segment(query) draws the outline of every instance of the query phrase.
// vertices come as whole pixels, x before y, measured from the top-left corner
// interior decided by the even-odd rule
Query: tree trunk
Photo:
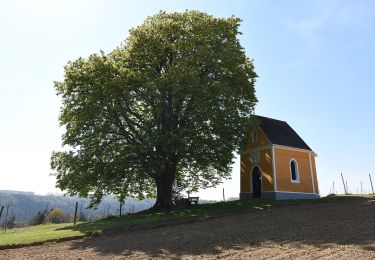
[[[172,208],[173,208],[174,204],[172,198],[172,190],[174,177],[167,177],[163,176],[156,181],[157,187],[157,198],[156,202],[154,206],[154,209],[159,210],[168,210]]]

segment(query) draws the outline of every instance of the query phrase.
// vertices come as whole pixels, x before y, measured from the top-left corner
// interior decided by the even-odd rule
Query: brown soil
[[[375,259],[375,199],[353,199],[346,201],[283,207],[266,210],[261,210],[225,216],[194,223],[160,227],[155,229],[134,231],[117,234],[109,234],[94,238],[88,238],[57,243],[48,243],[43,245],[0,251],[0,259],[138,259],[214,259],[218,258],[231,259],[314,259],[318,258],[329,259]]]

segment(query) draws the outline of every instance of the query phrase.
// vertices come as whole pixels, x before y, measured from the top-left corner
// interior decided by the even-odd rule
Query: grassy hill
[[[147,212],[136,214],[131,214],[121,217],[112,217],[94,222],[78,223],[75,227],[72,223],[68,224],[49,224],[3,231],[5,230],[0,230],[0,248],[5,248],[36,244],[48,241],[64,240],[77,238],[87,236],[98,235],[104,232],[118,232],[135,229],[146,229],[152,227],[156,224],[159,225],[169,225],[175,223],[194,222],[231,213],[247,212],[253,210],[265,210],[277,207],[283,207],[303,204],[326,203],[359,198],[356,196],[333,196],[315,200],[270,201],[266,200],[238,201],[223,202],[208,204],[195,205],[188,209],[178,211],[162,212]]]

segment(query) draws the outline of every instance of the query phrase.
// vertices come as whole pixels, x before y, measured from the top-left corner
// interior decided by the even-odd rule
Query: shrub
[[[47,217],[48,222],[56,224],[60,223],[64,223],[65,217],[65,215],[62,209],[58,208],[55,208],[50,211]]]
[[[40,211],[30,220],[29,224],[32,225],[37,225],[44,224],[46,222],[47,218],[47,214],[48,214],[47,210],[43,210],[45,211]]]

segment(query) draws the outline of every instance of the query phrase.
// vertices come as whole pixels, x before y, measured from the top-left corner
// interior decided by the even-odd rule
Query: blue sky
[[[181,1],[49,0],[0,1],[0,189],[32,191],[41,194],[58,191],[54,188],[55,179],[50,175],[49,158],[52,151],[60,149],[60,139],[62,132],[58,125],[60,101],[54,92],[53,81],[62,79],[64,65],[69,61],[102,50],[109,52],[127,38],[129,29],[142,23],[145,18],[161,10],[172,11],[183,11],[187,9],[197,9],[219,17],[237,16],[243,19],[240,40],[249,57],[253,59],[259,76],[256,89],[259,102],[256,108],[257,114],[287,121],[318,154],[317,167],[320,191],[323,195],[328,193],[333,181],[338,192],[342,192],[340,171],[348,181],[350,190],[356,192],[361,180],[366,193],[370,189],[368,174],[372,173],[375,180],[375,122],[375,46],[375,1],[335,1],[331,0],[317,1],[237,0],[229,1]],[[199,196],[210,199],[220,199],[223,186],[227,197],[239,195],[239,169],[237,160],[234,166],[233,178],[217,188],[200,192]]]

